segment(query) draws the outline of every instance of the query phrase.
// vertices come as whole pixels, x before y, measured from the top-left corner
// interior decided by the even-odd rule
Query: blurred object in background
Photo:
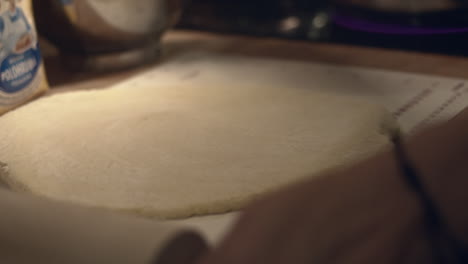
[[[288,0],[192,0],[185,13],[179,26],[183,28],[208,30],[218,32],[247,34],[251,35],[343,43],[418,51],[442,53],[456,55],[468,55],[468,0]]]
[[[313,1],[307,0],[191,0],[191,2],[183,14],[180,27],[192,29],[201,29],[219,32],[246,34],[261,36],[268,36],[301,39],[323,40],[328,38],[329,34],[329,22],[328,9],[329,1],[325,0],[317,0]]]
[[[66,64],[73,69],[96,71],[116,70],[131,67],[152,61],[158,58],[160,51],[160,39],[163,33],[177,21],[182,8],[179,0],[44,0],[34,1],[34,8],[39,32],[59,48]]]
[[[335,2],[347,5],[358,6],[376,10],[387,11],[398,11],[412,13],[416,12],[435,11],[452,9],[458,7],[458,4],[464,2],[463,0],[335,0]]]
[[[468,1],[464,0],[335,0],[335,9],[332,16],[335,25],[333,31],[333,41],[340,42],[373,46],[450,54],[455,55],[468,55]]]

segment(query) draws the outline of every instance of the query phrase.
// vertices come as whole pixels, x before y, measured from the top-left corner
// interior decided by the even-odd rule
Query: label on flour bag
[[[38,45],[37,35],[34,26],[34,22],[32,14],[31,0],[0,0],[0,114],[1,114],[33,98],[43,92],[47,91],[47,84],[42,64],[42,59]]]

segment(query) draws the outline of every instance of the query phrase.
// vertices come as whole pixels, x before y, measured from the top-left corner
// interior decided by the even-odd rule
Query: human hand
[[[258,264],[262,263],[275,264],[344,263],[349,264],[384,263],[434,263],[432,243],[424,227],[423,209],[419,196],[408,187],[392,152],[387,152],[346,170],[338,171],[291,187],[270,195],[246,209],[240,221],[215,251],[206,255],[199,264]],[[422,173],[422,181],[427,183],[428,191],[441,206],[443,215],[451,214],[448,219],[458,219],[452,226],[464,228],[452,228],[462,236],[468,237],[465,223],[468,217],[460,218],[460,212],[468,197],[460,190],[468,186],[468,178],[463,185],[458,185],[459,190],[454,193],[458,180],[443,184],[443,171],[456,175],[468,175],[468,164],[462,161],[468,160],[468,108],[453,121],[425,132],[411,140],[407,146],[410,157],[416,166]],[[435,189],[434,185],[447,187]]]
[[[237,225],[218,248],[202,260],[200,264],[255,264],[266,263],[271,264],[352,263],[422,263],[431,264],[429,243],[426,239],[422,223],[422,212],[417,196],[409,190],[401,177],[391,154],[387,153],[374,158],[355,167],[305,182],[269,196],[248,208]]]

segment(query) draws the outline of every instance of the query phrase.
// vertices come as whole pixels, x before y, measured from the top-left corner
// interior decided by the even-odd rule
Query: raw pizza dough
[[[226,212],[239,209],[260,195],[286,185],[315,175],[325,169],[344,165],[368,156],[383,148],[389,141],[389,135],[396,127],[393,119],[383,108],[357,99],[317,93],[304,89],[269,87],[247,87],[225,86],[201,87],[121,87],[104,90],[73,92],[55,95],[33,102],[0,118],[0,161],[8,164],[8,172],[0,175],[10,188],[29,192],[54,199],[70,201],[90,206],[130,212],[158,218],[180,218],[195,215]]]

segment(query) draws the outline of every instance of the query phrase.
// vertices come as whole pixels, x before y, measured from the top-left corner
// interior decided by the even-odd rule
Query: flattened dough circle
[[[392,118],[383,108],[357,99],[318,93],[303,89],[271,87],[239,87],[226,85],[206,87],[121,87],[104,90],[73,92],[55,95],[35,101],[0,118],[0,161],[8,163],[9,173],[3,173],[1,178],[12,188],[55,199],[69,201],[91,206],[136,213],[157,218],[178,218],[201,214],[218,213],[239,209],[258,196],[280,187],[314,175],[325,169],[344,165],[375,153],[389,142],[388,134],[396,128]]]

